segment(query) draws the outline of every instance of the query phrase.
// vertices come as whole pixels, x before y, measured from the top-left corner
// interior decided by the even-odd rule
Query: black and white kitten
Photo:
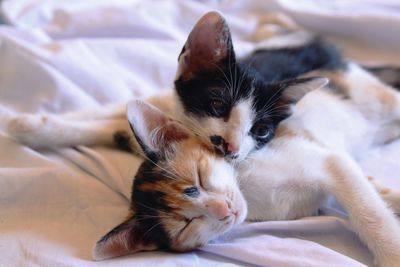
[[[299,75],[315,69],[330,69],[340,67],[342,63],[336,49],[317,39],[312,39],[302,47],[287,49],[283,48],[270,51],[259,51],[240,61],[236,59],[229,28],[222,16],[216,12],[210,12],[203,16],[193,28],[178,58],[179,63],[175,81],[175,89],[164,95],[153,97],[148,100],[169,115],[179,120],[194,132],[210,147],[220,154],[238,162],[246,158],[249,153],[260,148],[272,138],[278,124],[290,114],[290,107],[309,91],[319,88],[326,84],[327,80],[320,78],[294,79]],[[79,145],[113,145],[116,140],[118,144],[130,148],[126,138],[130,130],[125,118],[125,104],[121,105],[105,107],[101,110],[74,113],[57,116],[36,116],[28,115],[16,118],[9,123],[10,133],[22,142],[33,147],[49,147]],[[286,90],[288,87],[297,90]]]

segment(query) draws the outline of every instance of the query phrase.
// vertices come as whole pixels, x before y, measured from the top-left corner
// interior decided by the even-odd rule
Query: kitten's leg
[[[393,212],[388,208],[384,202],[365,177],[361,170],[353,160],[344,156],[333,155],[326,158],[325,163],[325,169],[328,175],[327,185],[327,190],[332,193],[345,208],[349,215],[349,219],[354,230],[373,253],[380,267],[392,267],[399,266],[400,260],[400,224]]]
[[[377,130],[374,136],[373,143],[378,145],[390,142],[400,137],[400,95],[398,91],[384,83],[364,69],[350,62],[344,70],[328,71],[324,70],[320,71],[314,71],[303,75],[304,77],[315,76],[326,76],[331,80],[328,89],[344,98],[357,108],[371,124],[376,126]]]
[[[124,104],[111,104],[102,106],[97,108],[93,110],[75,111],[63,113],[63,114],[56,115],[60,117],[60,118],[74,120],[88,120],[109,119],[126,118],[126,103],[122,103]]]
[[[322,70],[318,70],[310,72],[301,77],[322,76],[328,77],[330,81],[329,88],[333,89],[332,91],[356,105],[365,116],[372,121],[390,121],[394,119],[400,119],[400,95],[398,91],[386,84],[370,73],[356,64],[352,63],[347,63],[346,68],[332,71]]]
[[[400,215],[400,191],[399,189],[391,188],[388,187],[381,182],[374,178],[369,176],[368,179],[373,186],[380,195],[385,202],[391,207],[396,214]]]
[[[126,118],[126,103],[120,103],[118,104],[108,104],[97,108],[92,110],[76,111],[69,112],[57,115],[64,119],[81,120],[89,120],[107,119]],[[157,107],[167,113],[171,113],[171,111],[174,107],[174,102],[176,101],[173,90],[167,90],[154,96],[147,98],[146,101]]]
[[[374,120],[385,123],[394,120],[400,121],[400,94],[393,88],[389,86],[357,65],[355,64],[348,64],[347,70],[344,73],[341,82],[348,92],[351,101],[358,106],[359,109],[372,121]]]
[[[86,146],[97,145],[103,145],[110,146],[115,144],[114,138],[115,132],[122,132],[131,133],[129,125],[126,119],[98,120],[92,120],[82,121],[62,119],[58,117],[54,116],[23,115],[8,121],[8,131],[10,135],[18,141],[33,148],[50,148],[67,146],[88,145]]]
[[[398,90],[400,90],[400,67],[391,65],[378,65],[372,66],[364,65],[363,68],[367,70],[375,76],[377,77],[383,82],[393,87]]]

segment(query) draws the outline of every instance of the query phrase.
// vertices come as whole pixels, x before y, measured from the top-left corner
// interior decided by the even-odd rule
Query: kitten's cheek
[[[240,162],[244,160],[256,145],[252,138],[248,137],[249,138],[245,138],[243,142],[240,146],[238,151],[237,156],[235,159],[235,161]]]
[[[235,223],[236,225],[240,224],[246,220],[248,210],[247,209],[247,204],[243,197],[242,198],[238,204],[237,206],[238,208],[237,210],[238,212]]]

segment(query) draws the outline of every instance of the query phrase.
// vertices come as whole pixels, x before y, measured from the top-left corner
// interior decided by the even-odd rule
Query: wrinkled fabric
[[[314,0],[282,1],[243,0],[203,1],[89,0],[84,1],[13,0],[1,2],[2,17],[10,26],[0,26],[0,266],[233,266],[370,266],[373,262],[371,255],[351,230],[342,209],[336,205],[327,205],[324,210],[325,216],[311,217],[293,221],[246,223],[199,250],[181,254],[149,252],[98,262],[91,261],[91,248],[100,237],[124,219],[128,210],[132,179],[140,163],[139,159],[127,153],[107,148],[67,148],[48,151],[36,151],[15,142],[5,132],[5,124],[9,116],[27,112],[39,114],[101,108],[102,104],[124,102],[132,98],[149,96],[172,87],[177,65],[177,57],[190,30],[199,17],[207,11],[216,9],[223,13],[231,27],[236,51],[239,56],[249,52],[256,44],[256,35],[263,26],[266,12],[283,11],[292,16],[300,25],[326,36],[337,44],[347,56],[361,62],[400,64],[400,5],[393,1],[318,1]],[[373,149],[364,155],[361,164],[367,174],[375,177],[394,187],[400,187],[400,140],[383,147]]]

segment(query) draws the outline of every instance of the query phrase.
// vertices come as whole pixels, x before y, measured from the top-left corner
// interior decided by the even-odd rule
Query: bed
[[[19,144],[6,134],[5,125],[9,117],[22,113],[60,113],[70,111],[100,108],[103,104],[124,102],[133,98],[150,96],[171,88],[177,64],[177,57],[190,29],[201,15],[210,10],[220,10],[230,25],[238,55],[243,55],[255,47],[258,35],[266,26],[266,13],[279,11],[291,16],[299,25],[325,36],[337,44],[347,57],[365,64],[400,65],[400,5],[394,1],[354,1],[280,0],[264,1],[260,0],[182,1],[106,0],[66,1],[6,0],[1,3],[2,22],[6,22],[0,28],[0,266],[251,266],[285,267],[290,266],[373,266],[373,259],[367,249],[351,231],[344,212],[334,201],[329,201],[319,216],[290,221],[247,223],[206,246],[195,251],[181,254],[161,252],[147,252],[99,262],[91,261],[91,249],[97,240],[126,216],[128,210],[131,181],[140,162],[139,158],[125,152],[103,147],[81,147],[52,150],[34,150]],[[360,161],[365,173],[382,180],[390,186],[400,188],[400,140],[368,151]]]

